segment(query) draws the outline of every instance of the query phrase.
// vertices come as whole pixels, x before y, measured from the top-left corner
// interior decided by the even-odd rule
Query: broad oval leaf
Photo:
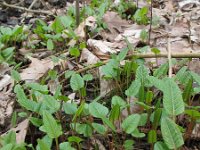
[[[92,116],[99,118],[105,117],[108,113],[109,112],[108,108],[99,103],[95,102],[93,102],[89,104],[89,111]]]
[[[71,88],[75,91],[77,91],[84,87],[84,81],[82,77],[78,74],[73,74],[70,80],[70,84]]]
[[[161,132],[165,143],[168,147],[168,148],[172,149],[176,149],[183,145],[184,143],[183,139],[182,134],[179,129],[177,125],[174,121],[167,117],[166,117],[161,120]]]
[[[123,121],[122,126],[122,128],[126,133],[131,134],[137,127],[140,121],[140,115],[138,114],[134,114],[129,116]]]

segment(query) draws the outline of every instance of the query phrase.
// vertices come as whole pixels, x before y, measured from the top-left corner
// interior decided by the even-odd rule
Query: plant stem
[[[55,138],[56,146],[56,150],[59,150],[58,138]]]
[[[77,28],[79,26],[80,22],[80,11],[79,4],[79,0],[76,0],[76,22]]]

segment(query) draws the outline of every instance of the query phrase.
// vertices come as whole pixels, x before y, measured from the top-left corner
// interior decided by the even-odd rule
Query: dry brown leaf
[[[82,22],[75,31],[76,36],[77,36],[82,40],[86,38],[86,35],[85,30],[86,26],[90,28],[91,29],[95,29],[96,27],[96,20],[93,16],[89,16],[89,17],[85,19],[86,20]],[[76,43],[76,40],[72,39],[68,44],[68,46],[69,46],[73,47]]]
[[[28,68],[22,70],[20,74],[22,80],[27,80],[25,81],[29,82],[37,81],[42,77],[51,69],[53,69],[54,65],[54,63],[50,60],[52,59],[46,59],[40,60],[36,58],[29,57],[29,58],[31,61],[31,63]]]
[[[8,126],[6,125],[10,123],[7,121],[9,121],[11,116],[13,112],[14,103],[15,101],[14,95],[12,93],[8,92],[5,93],[1,92],[0,95],[0,125],[3,126]]]
[[[16,142],[19,144],[26,141],[25,140],[25,139],[27,132],[29,124],[29,120],[27,119],[25,119],[25,120],[18,124],[16,128],[12,128],[8,131],[2,135],[0,136],[3,136],[10,131],[14,131],[16,134]]]
[[[80,61],[86,60],[86,65],[94,64],[98,62],[100,59],[87,49],[85,48],[84,48],[81,53]]]
[[[105,41],[100,40],[88,39],[87,43],[89,46],[90,47],[91,47],[94,53],[98,58],[103,59],[108,59],[110,56],[110,54],[119,52],[121,48],[122,50],[123,46],[121,43],[116,43],[118,42],[113,43]]]
[[[114,40],[118,34],[123,32],[125,30],[122,28],[129,26],[129,24],[127,20],[125,20],[121,19],[121,18],[116,12],[108,11],[104,14],[103,19],[103,20],[107,25],[109,32],[107,31],[103,31],[100,33],[104,39],[105,40],[114,41]]]
[[[199,0],[182,0],[179,2],[179,6],[181,10],[185,11],[189,11],[193,9],[195,7],[200,5],[200,4]]]

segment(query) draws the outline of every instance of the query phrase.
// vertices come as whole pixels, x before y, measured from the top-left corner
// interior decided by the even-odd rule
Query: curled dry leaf
[[[0,79],[0,92],[2,90],[11,84],[13,84],[14,83],[11,77],[12,76],[10,76],[7,74],[5,75],[1,78]]]
[[[188,11],[192,10],[194,8],[192,7],[199,6],[200,4],[199,0],[183,0],[179,2],[179,6],[181,10]]]
[[[12,128],[1,136],[7,135],[5,134],[8,133],[10,131],[14,131],[16,134],[16,142],[19,144],[26,141],[25,140],[25,139],[29,125],[29,121],[30,120],[26,119],[25,120],[18,124],[16,128]]]
[[[86,65],[94,64],[98,62],[99,60],[100,59],[86,48],[84,48],[81,53],[80,61],[86,60],[84,61],[86,61]]]
[[[31,63],[28,68],[22,70],[21,74],[20,72],[21,78],[22,80],[26,80],[28,82],[38,81],[39,79],[45,75],[48,71],[48,70],[53,69],[54,65],[54,63],[50,60],[52,59],[48,59],[40,60],[36,58],[29,57],[29,58],[31,61]]]
[[[89,17],[85,19],[86,20],[82,22],[75,31],[76,37],[77,35],[80,39],[81,40],[85,39],[86,38],[86,34],[85,31],[86,27],[87,27],[92,30],[93,29],[95,29],[97,25],[96,23],[96,19],[92,16],[89,16]],[[73,47],[76,43],[76,42],[73,38],[68,44],[68,46]]]
[[[108,11],[104,14],[103,19],[103,20],[106,24],[108,29],[108,31],[103,31],[100,33],[104,40],[114,41],[114,40],[118,34],[122,33],[125,30],[122,28],[126,27],[130,26],[129,25],[128,21],[126,20],[121,19],[121,18],[116,12]]]
[[[13,110],[15,99],[13,94],[9,92],[3,93],[4,92],[0,92],[0,126],[4,126],[3,127],[8,125],[10,123],[9,121],[11,116],[13,112]]]
[[[113,43],[105,41],[98,40],[88,39],[87,44],[91,47],[95,54],[97,56],[101,59],[107,59],[111,56],[108,54],[115,53],[119,52],[122,47],[123,46],[119,43]]]

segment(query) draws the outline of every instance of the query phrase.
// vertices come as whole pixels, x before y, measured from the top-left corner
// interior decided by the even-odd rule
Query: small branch
[[[9,4],[8,4],[5,2],[4,2],[1,4],[7,7],[18,9],[29,12],[34,13],[42,13],[48,15],[53,15],[53,13],[49,11],[38,10],[34,10],[23,7],[13,5]]]
[[[38,0],[34,0],[31,4],[28,9],[31,10],[32,8]]]

